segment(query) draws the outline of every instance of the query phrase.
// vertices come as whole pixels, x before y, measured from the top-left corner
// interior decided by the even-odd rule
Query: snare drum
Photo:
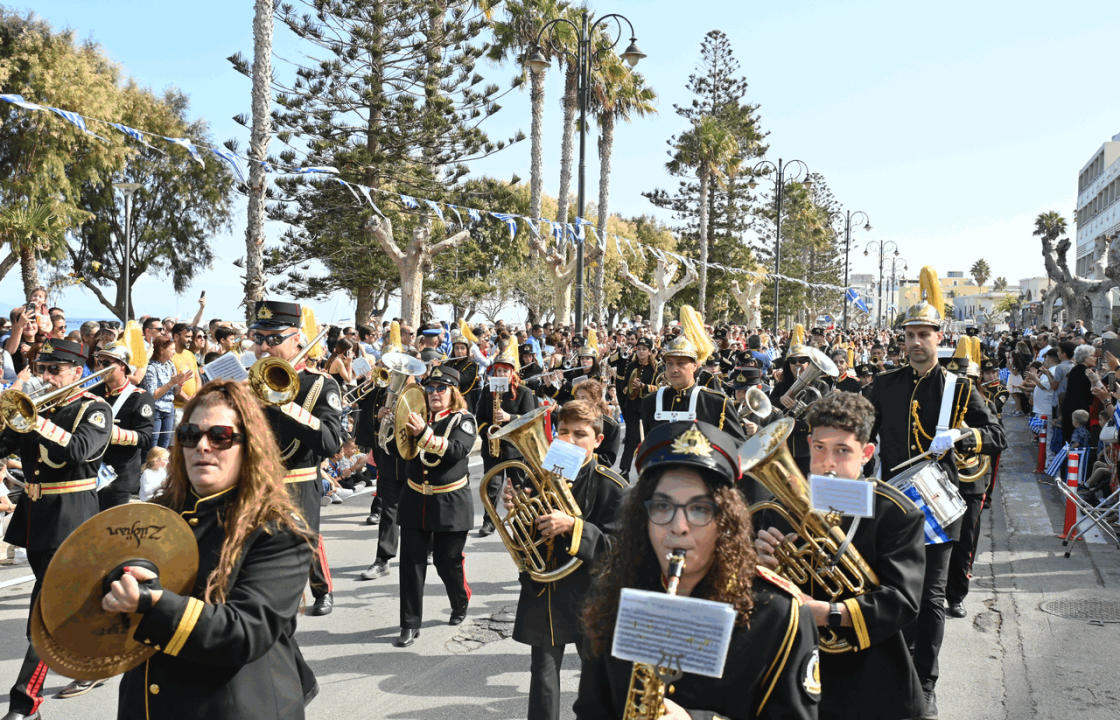
[[[936,544],[946,542],[950,539],[943,530],[963,515],[966,509],[966,505],[958,490],[952,483],[946,471],[935,461],[931,460],[908,469],[886,481],[914,501],[926,516],[925,538],[927,544]]]

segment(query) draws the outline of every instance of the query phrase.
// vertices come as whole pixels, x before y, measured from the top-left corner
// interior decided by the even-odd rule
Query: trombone
[[[352,405],[358,402],[367,396],[375,388],[382,388],[388,386],[390,378],[390,371],[383,367],[375,367],[369,377],[364,381],[346,393],[343,397],[342,405]]]
[[[19,390],[11,389],[0,392],[0,421],[7,427],[19,433],[28,433],[34,429],[39,414],[53,408],[58,404],[72,395],[74,390],[93,380],[91,388],[103,382],[112,368],[108,367],[84,377],[74,382],[44,394],[33,397]]]
[[[299,392],[300,387],[298,375],[294,368],[303,360],[313,347],[328,334],[330,327],[326,327],[313,339],[290,361],[271,356],[260,357],[250,368],[248,381],[253,392],[264,404],[274,406],[283,405],[293,401]]]

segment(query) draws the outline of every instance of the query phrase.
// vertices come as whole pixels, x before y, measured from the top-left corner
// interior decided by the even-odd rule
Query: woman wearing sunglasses
[[[447,366],[435,366],[423,384],[427,401],[427,418],[413,412],[408,419],[408,432],[417,438],[420,452],[415,459],[407,462],[407,480],[399,501],[397,516],[400,532],[400,635],[394,643],[399,647],[411,646],[419,634],[422,620],[423,594],[429,546],[433,548],[433,563],[446,588],[451,610],[449,624],[458,625],[465,619],[470,595],[464,572],[464,545],[474,517],[472,492],[469,485],[468,456],[477,435],[477,425],[458,389],[460,378],[458,371]]]
[[[184,419],[176,431],[165,491],[156,501],[180,513],[192,528],[200,551],[197,580],[189,597],[160,589],[156,574],[140,566],[131,568],[102,598],[102,608],[109,613],[139,613],[143,615],[134,632],[134,638],[159,650],[149,661],[122,676],[117,718],[302,719],[304,705],[318,689],[294,639],[295,622],[312,555],[311,536],[283,484],[284,472],[276,442],[257,400],[245,383],[219,379],[204,386],[184,408]]]
[[[575,713],[578,720],[620,718],[627,701],[633,664],[611,657],[611,647],[622,587],[664,593],[671,553],[684,551],[684,565],[676,594],[727,603],[736,613],[722,677],[714,678],[686,673],[666,689],[663,720],[685,720],[689,718],[816,718],[820,691],[816,626],[811,614],[801,608],[800,590],[766,568],[758,567],[748,506],[735,484],[739,480],[738,443],[733,437],[704,422],[674,422],[655,426],[637,451],[638,482],[626,495],[618,517],[615,540],[597,568],[584,611],[586,642]]]

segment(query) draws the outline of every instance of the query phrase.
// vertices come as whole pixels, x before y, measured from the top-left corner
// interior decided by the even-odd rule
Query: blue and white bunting
[[[511,214],[494,212],[489,213],[494,217],[506,223],[510,233],[510,239],[512,240],[516,237],[517,227],[516,216]]]
[[[400,199],[406,208],[413,209],[419,209],[419,204],[415,197],[403,194],[399,194]]]
[[[27,101],[20,94],[0,94],[0,99],[28,110],[45,110],[43,106]]]
[[[189,139],[185,138],[174,138],[163,136],[165,140],[184,149],[190,154],[191,158],[198,162],[201,166],[205,167],[205,164],[197,149]]]
[[[482,216],[480,211],[474,208],[467,208],[468,217],[474,222],[478,223],[482,221]]]
[[[433,211],[441,221],[445,221],[443,213],[441,208],[439,204],[429,199],[425,199],[424,201],[427,206],[433,210]]]
[[[380,210],[371,197],[371,188],[361,185],[357,185],[359,191],[364,197],[378,216],[385,218],[385,215]]]
[[[242,170],[237,160],[237,156],[226,148],[211,148],[212,153],[229,164],[239,182],[245,184],[245,178]]]

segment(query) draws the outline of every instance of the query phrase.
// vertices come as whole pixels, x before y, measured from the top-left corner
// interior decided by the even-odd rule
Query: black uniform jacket
[[[727,396],[720,392],[702,387],[698,390],[696,409],[697,420],[711,424],[735,437],[740,442],[746,441],[746,433],[739,419],[733,403]],[[689,408],[691,391],[694,386],[678,391],[666,385],[662,398],[663,409],[669,411],[686,412]],[[654,391],[644,397],[641,402],[641,421],[644,432],[647,437],[651,429],[667,421],[654,419],[658,393]]]
[[[618,457],[622,439],[621,426],[614,418],[603,414],[603,441],[595,448],[601,462],[608,467],[613,466]]]
[[[132,386],[132,391],[113,417],[114,423],[118,428],[129,432],[116,432],[102,460],[118,474],[113,486],[120,490],[135,494],[139,492],[139,480],[142,462],[142,453],[153,444],[154,416],[154,398],[145,390]],[[102,385],[96,389],[96,394],[102,395],[110,406],[115,406],[124,387],[117,391],[109,391]]]
[[[651,357],[648,363],[644,365],[640,364],[635,357],[630,361],[624,373],[624,380],[621,385],[618,395],[624,413],[628,415],[632,413],[636,417],[640,414],[641,402],[645,396],[657,390],[656,379],[660,373],[660,369]],[[635,376],[639,379],[640,387],[636,397],[631,397],[630,387]]]
[[[442,364],[456,369],[460,375],[459,391],[465,397],[471,392],[479,388],[481,386],[477,363],[469,356],[449,358],[443,361]]]
[[[519,577],[521,588],[513,634],[514,639],[525,644],[540,646],[553,646],[576,642],[581,637],[580,614],[584,597],[591,580],[591,566],[596,557],[609,548],[610,536],[616,529],[616,513],[627,484],[621,477],[593,455],[582,467],[570,489],[582,516],[577,519],[571,535],[556,539],[548,550],[557,567],[573,557],[583,561],[579,568],[563,579],[550,583],[536,583],[524,572]]]
[[[298,372],[300,390],[292,403],[311,417],[294,417],[295,413],[285,411],[286,406],[266,406],[266,413],[276,438],[286,469],[316,468],[315,480],[290,483],[289,490],[311,528],[317,531],[319,527],[322,491],[320,463],[339,451],[342,443],[341,404],[340,391],[335,380],[328,375],[317,371],[303,369]]]
[[[224,535],[224,516],[237,491],[236,487],[199,500],[194,494],[182,515],[190,524],[199,548],[199,568],[196,583],[189,597],[165,591],[158,602],[142,617],[132,637],[159,650],[148,662],[126,673],[120,682],[118,720],[202,718],[209,720],[298,720],[304,717],[303,704],[318,688],[301,686],[301,668],[312,679],[294,638],[296,619],[312,553],[308,539],[288,530],[254,529],[246,539],[243,554],[230,577],[226,602],[217,605],[201,601],[210,572],[217,566]]]
[[[377,415],[380,408],[384,403],[384,399],[388,388],[376,387],[356,403],[358,413],[354,428],[354,439],[357,445],[362,448],[372,448],[376,447],[377,434],[379,426]]]
[[[877,374],[867,395],[877,413],[871,438],[878,437],[883,479],[888,479],[897,474],[890,469],[904,461],[927,450],[936,432],[946,371],[939,364],[921,377],[910,365]],[[991,412],[976,385],[965,376],[957,380],[950,417],[952,427],[960,427],[964,422],[971,429],[955,445],[955,449],[976,454],[998,455],[1006,446],[1006,438],[1002,426]],[[955,451],[951,451],[938,461],[954,485],[960,485],[955,459]],[[960,520],[944,529],[949,538],[954,540],[959,536]]]
[[[608,364],[612,371],[616,394],[621,401],[623,392],[625,391],[626,373],[627,369],[630,363],[634,359],[632,348],[625,358],[616,347],[608,356]]]
[[[812,616],[789,590],[779,589],[791,586],[779,578],[776,585],[764,578],[774,576],[762,570],[753,583],[754,606],[748,625],[734,627],[722,678],[713,678],[688,674],[673,683],[673,691],[665,696],[686,709],[694,720],[762,718],[817,719],[820,688],[818,637]],[[582,664],[578,696],[574,708],[577,720],[616,720],[622,716],[633,664],[610,657],[609,650],[605,655],[591,656]]]
[[[57,440],[48,440],[37,432],[18,433],[6,427],[0,435],[0,457],[13,453],[19,453],[26,482],[30,485],[39,483],[44,490],[62,487],[66,484],[96,478],[101,461],[108,445],[113,421],[110,407],[99,397],[87,392],[81,392],[41,415],[58,428],[52,431]],[[20,497],[5,534],[5,541],[33,552],[57,549],[71,532],[99,511],[96,491],[92,486],[87,490],[62,494],[44,494],[35,501],[30,500],[27,491]]]
[[[445,411],[429,419],[429,427],[419,437],[420,451],[416,458],[405,463],[407,470],[407,484],[403,487],[399,503],[397,519],[399,527],[439,532],[467,531],[474,525],[473,493],[469,484],[468,469],[468,456],[477,435],[477,428],[475,418],[465,411],[450,412]],[[442,488],[461,481],[467,481],[458,488],[447,492],[438,492]]]
[[[491,460],[521,458],[520,454],[512,443],[505,441],[500,442],[500,454],[497,458],[491,454],[488,437],[489,429],[494,423],[494,393],[488,389],[484,389],[480,392],[478,402],[474,414],[478,424],[478,432],[482,439],[481,452],[484,460]],[[508,391],[501,393],[500,406],[512,419],[501,425],[506,425],[514,419],[529,412],[538,406],[538,399],[528,388],[519,385],[516,391]]]
[[[835,386],[837,390],[853,393],[860,393],[862,389],[858,379],[853,377],[844,377],[837,382]]]
[[[875,481],[874,517],[861,519],[851,543],[877,576],[878,586],[862,595],[837,599],[846,606],[852,618],[852,628],[840,628],[836,633],[857,650],[839,654],[821,653],[822,696],[820,717],[884,720],[918,717],[923,707],[921,686],[901,630],[917,617],[925,567],[924,536],[924,515],[908,497],[883,482]],[[772,511],[762,511],[756,519],[759,527],[777,526],[783,533],[793,530]],[[812,584],[802,589],[817,600],[832,600],[822,587]],[[840,527],[846,534],[852,523],[852,518],[844,518]]]
[[[705,369],[698,370],[696,378],[696,383],[701,386],[721,393],[723,395],[723,383],[720,375],[711,372]]]

